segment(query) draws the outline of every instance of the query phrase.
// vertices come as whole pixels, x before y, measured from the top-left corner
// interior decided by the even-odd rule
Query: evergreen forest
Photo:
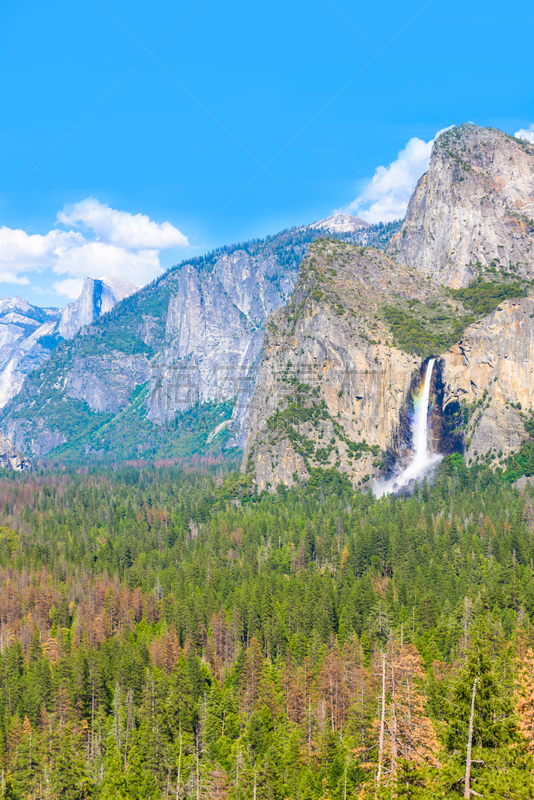
[[[434,481],[420,485],[412,496],[389,496],[376,500],[369,491],[355,492],[335,470],[320,471],[306,487],[253,495],[247,478],[215,461],[198,462],[194,469],[173,462],[102,468],[36,470],[31,474],[2,473],[0,483],[0,797],[21,800],[179,800],[207,798],[297,800],[471,797],[534,798],[534,489],[526,478],[516,485],[486,465],[465,466],[459,455],[445,458]]]

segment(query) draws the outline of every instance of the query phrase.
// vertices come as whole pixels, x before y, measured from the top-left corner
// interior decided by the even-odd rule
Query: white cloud
[[[29,279],[25,276],[19,276],[15,273],[12,272],[0,271],[0,283],[13,283],[23,285],[27,285],[30,283]]]
[[[514,133],[514,136],[517,138],[522,139],[531,143],[534,144],[534,123],[530,124],[528,129],[521,129]]]
[[[428,142],[413,136],[408,142],[404,149],[399,152],[396,160],[391,163],[388,167],[380,166],[376,169],[374,176],[358,197],[343,210],[362,217],[370,223],[387,222],[404,217],[411,196],[419,179],[428,168],[432,148],[435,138]]]
[[[152,221],[146,215],[129,213],[112,209],[91,197],[74,206],[67,206],[57,214],[57,223],[84,230],[52,230],[46,234],[29,234],[22,230],[0,227],[0,281],[26,284],[30,281],[24,273],[50,268],[58,275],[65,275],[65,279],[54,284],[55,290],[72,298],[78,297],[84,277],[116,276],[127,279],[137,285],[143,285],[161,274],[160,250],[179,246],[188,247],[188,239],[167,221],[161,224]]]
[[[56,282],[52,285],[58,294],[65,295],[72,299],[77,299],[81,294],[83,286],[84,280],[83,278],[71,278]]]
[[[115,210],[93,198],[88,198],[75,205],[67,205],[57,214],[57,222],[66,226],[80,227],[93,230],[98,237],[111,244],[131,250],[162,249],[180,246],[187,246],[188,242],[186,237],[167,221],[161,224],[152,221],[148,216],[139,213],[134,215],[127,212]]]

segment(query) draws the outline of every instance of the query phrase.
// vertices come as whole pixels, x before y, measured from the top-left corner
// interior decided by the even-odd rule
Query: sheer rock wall
[[[407,264],[429,274],[443,284],[457,288],[468,284],[484,267],[511,270],[524,277],[534,278],[534,145],[513,138],[495,129],[483,129],[470,123],[444,132],[435,140],[428,170],[419,181],[409,204],[402,229],[392,237],[388,247],[390,257],[403,264]]]

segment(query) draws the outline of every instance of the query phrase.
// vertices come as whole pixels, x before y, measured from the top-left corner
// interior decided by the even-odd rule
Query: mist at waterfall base
[[[373,487],[373,492],[378,498],[388,494],[393,494],[403,491],[410,491],[416,483],[433,473],[443,458],[440,454],[429,452],[428,440],[429,426],[429,405],[431,382],[435,359],[429,359],[422,388],[414,397],[414,413],[411,424],[412,438],[412,450],[409,462],[404,468],[397,467],[391,477],[378,480]]]

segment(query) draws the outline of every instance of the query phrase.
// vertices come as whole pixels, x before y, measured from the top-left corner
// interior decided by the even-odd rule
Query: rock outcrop
[[[86,278],[84,282],[80,297],[74,302],[69,304],[64,308],[59,325],[59,333],[65,339],[72,339],[83,326],[90,325],[103,314],[111,311],[118,302],[138,291],[139,287],[127,280],[112,276],[108,276],[101,279]]]
[[[388,249],[391,258],[425,272],[441,283],[456,288],[466,285],[486,269],[493,271],[511,271],[530,280],[534,277],[534,145],[514,138],[494,129],[467,124],[446,131],[437,137],[433,147],[428,171],[421,178],[411,199],[402,229],[392,237]]]
[[[26,472],[31,470],[31,461],[17,452],[10,440],[0,435],[0,469],[8,469],[21,472]]]
[[[329,241],[313,243],[301,269],[297,285],[290,304],[271,315],[268,324],[258,385],[251,407],[243,463],[243,468],[251,473],[259,490],[273,490],[280,483],[290,486],[311,476],[314,469],[336,467],[355,485],[365,483],[380,472],[401,444],[398,440],[401,412],[407,401],[413,376],[420,370],[421,358],[397,347],[382,311],[386,305],[406,306],[418,303],[440,308],[441,319],[456,319],[458,309],[436,282],[428,280],[416,271],[394,263],[378,250],[358,248],[347,244]]]

